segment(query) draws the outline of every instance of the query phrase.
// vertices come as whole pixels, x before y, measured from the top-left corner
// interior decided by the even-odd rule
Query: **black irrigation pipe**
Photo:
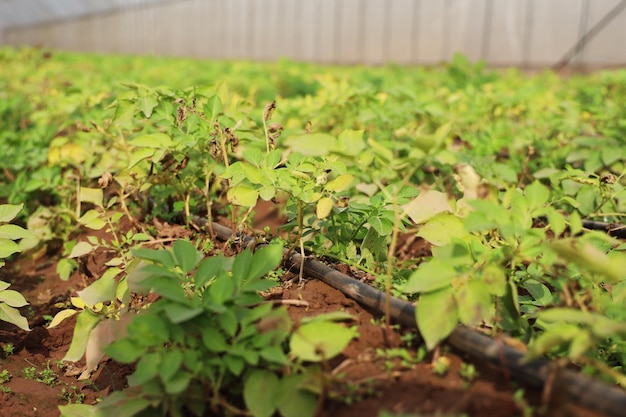
[[[459,325],[448,338],[448,344],[459,351],[507,370],[517,380],[542,390],[548,381],[558,387],[559,391],[564,390],[568,400],[579,404],[591,410],[608,416],[623,417],[626,409],[626,391],[568,369],[558,370],[552,366],[550,361],[542,358],[527,362],[523,361],[524,353],[467,327]],[[365,306],[382,314],[384,314],[385,294],[318,261],[311,259],[304,259],[304,273],[308,277],[317,278]],[[392,297],[390,301],[390,318],[395,322],[417,331],[414,304]],[[211,224],[218,238],[226,241],[232,237],[231,229],[216,223]],[[299,268],[302,256],[294,251],[289,254],[288,259],[292,266]],[[207,226],[208,220],[195,215],[193,219],[198,226]],[[249,247],[254,241],[254,237],[242,236],[244,245]]]
[[[621,239],[626,239],[626,225],[617,223],[611,223],[588,220],[582,220],[582,225],[585,229],[602,231],[606,233],[610,236]],[[539,216],[537,219],[543,222],[547,223],[549,219],[545,216]]]
[[[583,220],[582,223],[583,227],[592,230],[600,230],[606,232],[610,236],[623,239],[626,239],[626,225],[619,224],[615,223],[610,223],[602,222],[587,220]]]

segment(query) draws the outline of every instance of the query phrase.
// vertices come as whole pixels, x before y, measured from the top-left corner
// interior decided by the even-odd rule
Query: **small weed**
[[[7,343],[2,346],[2,348],[3,356],[6,357],[11,356],[14,352],[14,345],[11,343]]]
[[[8,370],[7,371],[6,369],[1,372],[0,373],[0,384],[3,384],[7,382],[11,379],[11,376]]]
[[[514,392],[513,396],[513,400],[516,405],[521,411],[523,417],[529,417],[534,415],[534,407],[530,406],[524,397],[525,393],[523,389],[520,388]]]
[[[38,373],[40,374],[36,380],[45,384],[49,386],[53,386],[57,383],[58,379],[57,375],[55,374],[53,370],[48,367],[45,369]]]
[[[45,369],[39,372],[37,370],[34,366],[28,367],[23,369],[24,378],[30,380],[43,383],[51,387],[55,385],[58,381],[58,377],[53,370],[49,366],[49,362]]]
[[[423,360],[425,353],[425,349],[418,350],[415,355],[411,354],[408,349],[400,348],[391,348],[385,350],[381,349],[377,349],[376,353],[378,357],[385,358],[385,369],[389,371],[393,370],[398,362],[402,368],[413,368],[413,366]]]
[[[36,379],[37,371],[35,367],[28,367],[23,369],[24,378],[30,380],[34,380]]]
[[[468,381],[472,381],[476,379],[479,375],[479,372],[478,372],[473,364],[465,363],[465,362],[460,365],[459,374],[464,380]]]
[[[85,394],[80,391],[77,386],[73,385],[68,388],[62,388],[61,393],[58,395],[69,404],[80,404],[84,403],[85,398]]]
[[[11,393],[12,391],[10,387],[7,387],[0,385],[0,391],[4,393]]]
[[[450,367],[450,360],[448,357],[444,356],[440,356],[433,364],[433,373],[440,376],[444,376],[448,371]]]

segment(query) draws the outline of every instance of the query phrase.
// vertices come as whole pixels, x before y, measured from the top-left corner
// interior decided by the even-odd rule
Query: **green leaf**
[[[173,253],[167,250],[163,249],[158,250],[141,248],[131,250],[131,252],[136,258],[152,261],[161,264],[166,267],[171,268],[175,266],[175,261]]]
[[[116,361],[125,364],[132,364],[145,354],[145,348],[138,345],[128,338],[123,338],[114,341],[113,343],[105,348],[106,354]]]
[[[250,281],[258,279],[278,267],[283,257],[283,247],[279,244],[274,243],[261,248],[253,254],[244,281]]]
[[[482,278],[483,282],[487,285],[488,290],[491,294],[496,296],[501,297],[505,295],[507,290],[507,283],[506,274],[503,268],[497,265],[492,264],[488,264],[483,268],[482,273]]]
[[[24,330],[28,331],[30,330],[28,324],[27,319],[20,314],[19,310],[4,303],[0,303],[0,320],[6,322],[11,323]]]
[[[244,160],[248,161],[256,167],[260,167],[265,155],[259,149],[255,148],[246,148],[243,152],[243,156]],[[247,164],[242,164],[243,167]]]
[[[150,118],[154,109],[158,104],[157,99],[151,95],[147,95],[142,97],[138,100],[139,108],[144,114],[146,118]]]
[[[317,407],[317,396],[312,392],[305,388],[316,383],[314,381],[310,381],[310,377],[305,374],[290,374],[284,376],[281,381],[276,401],[280,414],[284,417],[314,417]]]
[[[543,185],[538,181],[534,181],[533,183],[527,186],[524,191],[529,205],[529,211],[533,211],[537,209],[543,209],[547,204],[548,200],[550,196],[550,192],[547,187]]]
[[[136,104],[129,100],[118,100],[113,121],[114,125],[118,127],[125,128],[131,128],[133,124],[134,115],[136,110]]]
[[[279,392],[280,382],[276,374],[270,371],[258,369],[260,370],[253,370],[247,377],[244,382],[244,386],[243,395],[246,406],[250,412],[255,417],[269,417],[273,415],[277,407],[276,400]]]
[[[212,327],[208,327],[202,330],[202,340],[204,345],[209,351],[217,353],[226,351],[231,347],[227,344],[226,339],[218,329]]]
[[[524,282],[523,286],[533,298],[535,301],[534,305],[542,306],[546,306],[552,303],[553,297],[548,287],[540,282],[533,279],[529,279]]]
[[[15,253],[17,253],[20,251],[19,246],[18,244],[11,240],[5,239],[0,239],[0,259],[9,257],[10,256]]]
[[[290,340],[290,352],[299,359],[304,361],[319,362],[330,359],[339,354],[346,348],[352,339],[358,336],[357,330],[348,328],[336,323],[322,321],[308,323],[301,326],[295,331]]]
[[[101,417],[102,413],[101,409],[94,405],[80,404],[70,404],[64,405],[57,406],[61,414],[60,417]],[[120,413],[116,415],[121,416]]]
[[[173,252],[178,265],[184,273],[189,273],[194,270],[198,263],[202,258],[202,254],[197,251],[193,244],[188,241],[179,239],[173,245]]]
[[[601,275],[608,283],[615,283],[624,279],[623,271],[626,266],[626,255],[618,256],[611,258],[598,248],[589,243],[582,244],[575,239],[571,238],[557,241],[550,244],[550,248],[554,250],[559,256],[581,267],[594,274]]]
[[[218,95],[212,95],[208,100],[204,107],[204,112],[208,119],[212,121],[217,119],[217,118],[222,111],[222,103]]]
[[[163,133],[151,133],[138,136],[130,141],[131,144],[138,147],[156,149],[167,149],[172,146],[173,143],[171,137]]]
[[[85,214],[78,219],[79,223],[93,230],[99,230],[106,226],[107,224],[98,211],[91,209],[93,210],[88,210]]]
[[[153,148],[141,148],[134,151],[131,155],[129,161],[128,168],[132,168],[136,166],[140,162],[144,160],[152,157],[156,152]]]
[[[123,417],[135,417],[141,414],[139,413],[152,405],[152,401],[142,397],[136,396],[126,397],[125,393],[118,391],[114,391],[104,398],[100,404],[94,407],[99,411],[92,417],[104,417],[108,416]],[[83,415],[78,415],[77,417],[83,417]]]
[[[62,281],[67,281],[72,273],[77,267],[76,262],[70,259],[64,258],[60,258],[57,264],[56,271]]]
[[[436,259],[433,259],[422,264],[412,273],[404,287],[403,291],[407,293],[425,293],[449,287],[453,279],[459,274],[455,268],[447,263]]]
[[[288,358],[279,346],[269,346],[264,348],[259,352],[261,357],[268,362],[284,366],[288,365],[290,362]]]
[[[227,197],[230,202],[236,205],[247,207],[252,207],[256,205],[259,196],[257,190],[243,185],[238,185],[231,188],[227,191]]]
[[[115,300],[116,295],[117,283],[115,277],[123,271],[119,268],[113,267],[106,270],[104,274],[97,280],[84,289],[77,292],[79,296],[87,306],[92,306],[100,302]]]
[[[426,344],[428,350],[432,350],[443,340],[449,336],[456,326],[458,321],[458,310],[457,305],[452,288],[445,288],[437,291],[426,293],[421,295],[416,308],[416,318],[419,330]]]
[[[222,359],[227,368],[232,374],[236,376],[240,375],[243,370],[245,366],[245,361],[241,357],[228,354]]]
[[[225,274],[220,276],[213,282],[209,288],[209,295],[212,302],[216,304],[223,304],[227,301],[231,299],[234,293],[235,289],[235,285],[233,281],[233,278]]]
[[[159,368],[159,373],[163,381],[167,384],[167,381],[171,379],[179,369],[182,363],[183,358],[183,354],[181,350],[177,349],[175,349],[164,352]]]
[[[525,357],[526,360],[532,359],[545,354],[554,348],[567,343],[581,333],[586,333],[584,329],[572,324],[560,323],[551,327],[534,339],[530,345]]]
[[[280,149],[276,149],[267,154],[265,158],[265,163],[267,167],[273,169],[277,167],[280,162],[282,158],[282,152]]]
[[[9,306],[18,308],[27,305],[28,303],[24,297],[19,292],[12,290],[2,290],[0,293],[0,303],[3,302],[9,305]]]
[[[339,134],[337,141],[337,148],[341,153],[354,156],[358,155],[366,148],[366,144],[363,138],[364,130],[358,130],[346,129]]]
[[[323,133],[310,133],[312,134],[307,134],[289,137],[285,142],[293,151],[298,152],[305,156],[324,156],[328,154],[336,147],[337,139],[331,135]]]
[[[144,384],[157,376],[162,360],[161,353],[148,353],[141,356],[137,364],[134,372],[127,378],[129,386],[139,386]]]
[[[218,321],[221,327],[224,331],[228,337],[233,337],[236,333],[239,327],[239,323],[237,318],[233,310],[234,309],[229,309],[218,315]]]
[[[435,246],[442,246],[451,243],[454,238],[463,238],[469,234],[465,227],[463,220],[451,213],[447,212],[442,212],[429,219],[422,225],[418,228],[417,236],[421,237]]]
[[[549,209],[547,212],[548,221],[551,229],[557,239],[565,231],[566,227],[566,220],[564,215],[560,213],[553,209]]]
[[[268,185],[269,186],[264,186],[258,190],[259,192],[259,196],[265,201],[269,201],[276,196],[276,188]]]
[[[458,314],[460,321],[464,324],[471,326],[479,325],[482,321],[490,322],[492,318],[491,315],[491,308],[492,304],[489,289],[483,282],[475,280],[469,280],[455,290],[455,297],[458,308]]]
[[[188,387],[192,379],[192,375],[187,372],[182,371],[175,374],[167,383],[165,387],[165,392],[171,395],[178,395],[184,392]]]
[[[84,310],[78,314],[70,348],[62,360],[76,362],[82,358],[86,350],[87,343],[93,329],[100,321],[101,317],[94,314],[87,310]]]
[[[570,234],[571,236],[575,236],[579,234],[582,230],[583,227],[581,218],[578,212],[579,211],[575,211],[570,214],[569,219],[569,224]]]
[[[161,296],[163,298],[184,304],[189,302],[182,287],[181,288],[180,282],[170,277],[156,276],[148,278],[142,282],[142,285],[149,285],[151,289]]]
[[[224,257],[221,255],[217,256],[213,256],[207,257],[201,261],[196,271],[195,276],[195,284],[197,287],[201,287],[208,282],[213,278],[220,274],[225,269],[223,268],[224,262]]]
[[[103,189],[99,188],[93,188],[81,187],[79,194],[79,201],[83,203],[90,203],[102,208],[103,206]]]
[[[204,311],[202,307],[191,307],[187,305],[176,303],[169,303],[163,307],[164,312],[172,323],[179,324],[194,318],[200,315]]]
[[[25,229],[20,226],[11,224],[0,225],[0,239],[5,239],[16,240],[24,238],[31,238],[35,236],[32,233]]]
[[[23,208],[23,204],[14,205],[12,204],[0,204],[0,222],[9,222],[13,220],[21,210]]]

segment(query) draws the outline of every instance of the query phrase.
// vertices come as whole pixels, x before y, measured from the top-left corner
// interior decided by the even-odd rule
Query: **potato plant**
[[[626,246],[618,235],[626,208],[625,123],[626,71],[618,70],[565,78],[549,72],[529,77],[515,70],[489,71],[460,57],[442,68],[338,68],[284,62],[253,67],[247,64],[84,56],[54,52],[54,59],[43,60],[36,49],[0,49],[0,73],[11,104],[0,104],[0,117],[10,123],[1,132],[0,199],[23,209],[17,219],[39,235],[32,242],[44,247],[64,242],[64,254],[72,260],[97,249],[116,252],[109,271],[75,297],[74,308],[62,313],[53,323],[78,312],[76,343],[66,359],[79,360],[85,352],[97,352],[87,358],[91,369],[105,353],[119,362],[138,364],[129,381],[139,392],[136,397],[114,394],[98,407],[123,407],[127,416],[155,411],[202,414],[206,409],[245,413],[230,402],[239,399],[253,416],[311,415],[326,386],[317,364],[341,352],[358,330],[327,323],[295,329],[282,311],[263,304],[257,292],[274,284],[262,278],[279,265],[283,249],[275,243],[259,251],[207,258],[189,241],[177,241],[168,249],[146,249],[152,238],[144,231],[116,237],[113,244],[94,239],[80,243],[71,241],[76,227],[115,229],[119,219],[161,218],[194,227],[193,215],[220,218],[236,233],[253,233],[252,214],[260,200],[272,202],[287,216],[285,247],[347,263],[373,274],[375,286],[415,302],[418,328],[429,351],[438,347],[459,323],[498,335],[505,333],[529,345],[528,358],[543,355],[566,360],[622,384],[626,329]],[[398,237],[401,233],[427,241],[433,257],[398,260]],[[92,350],[87,346],[92,330],[129,316],[128,329]],[[128,308],[131,294],[157,293],[159,300],[138,313]],[[2,258],[11,255],[18,239],[28,242],[24,229],[3,227],[14,235],[4,236]],[[338,344],[330,346],[310,342],[316,333],[332,331]],[[66,416],[97,412],[82,403],[62,408]],[[99,64],[101,79],[85,78],[80,68]],[[274,331],[252,334],[269,318],[278,323]],[[589,230],[587,220],[609,224],[609,233]],[[75,265],[65,260],[58,270],[65,278]],[[27,329],[24,320],[13,313],[9,320]],[[262,388],[271,391],[275,400],[263,402]],[[0,217],[0,221],[13,221],[18,212]]]

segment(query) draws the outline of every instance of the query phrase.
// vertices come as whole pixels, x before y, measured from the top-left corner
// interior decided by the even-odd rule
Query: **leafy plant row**
[[[271,201],[286,213],[285,246],[346,262],[377,277],[374,285],[417,302],[417,324],[429,350],[435,348],[459,322],[497,334],[504,332],[529,344],[528,357],[544,355],[567,358],[580,366],[623,384],[626,323],[625,244],[601,233],[583,230],[582,218],[620,223],[625,211],[624,174],[624,110],[620,103],[626,94],[626,73],[621,70],[565,79],[548,72],[531,78],[513,70],[496,74],[458,57],[446,68],[325,68],[285,62],[262,67],[233,63],[184,62],[42,54],[36,50],[3,49],[0,81],[23,73],[18,82],[4,83],[13,103],[0,109],[10,128],[0,132],[6,169],[0,175],[0,197],[12,204],[24,204],[22,223],[41,245],[62,245],[63,256],[57,271],[66,280],[83,254],[106,249],[113,255],[106,273],[72,301],[75,307],[59,314],[51,325],[78,313],[74,342],[65,359],[78,361],[86,352],[88,367],[93,370],[105,351],[119,362],[139,362],[131,380],[142,392],[132,400],[116,396],[105,404],[127,404],[129,416],[149,406],[181,411],[183,403],[201,415],[204,405],[197,399],[212,391],[212,407],[233,408],[219,391],[245,373],[242,397],[258,394],[259,381],[270,379],[274,387],[299,386],[277,370],[295,358],[308,362],[327,358],[309,358],[292,345],[303,328],[292,333],[283,313],[262,303],[256,292],[266,287],[261,277],[279,264],[279,246],[271,245],[265,261],[245,251],[235,259],[218,256],[204,259],[190,243],[176,242],[171,251],[142,248],[154,238],[148,230],[119,234],[118,224],[124,217],[135,223],[153,217],[172,219],[181,213],[189,225],[193,214],[225,216],[235,230],[254,232],[261,241],[271,236],[249,230],[252,213],[260,200]],[[153,291],[162,298],[129,322],[129,335],[110,339],[110,347],[88,345],[98,330],[124,322],[133,295]],[[432,258],[398,259],[399,234],[417,235],[432,245]],[[113,241],[96,239],[78,243],[71,238],[80,226],[111,231]],[[288,391],[282,387],[276,403],[264,403],[265,410],[249,410],[256,416],[292,413],[280,399]],[[101,64],[102,82],[89,83],[67,71]],[[281,331],[252,337],[267,315]],[[150,325],[162,329],[157,339],[139,336]],[[290,337],[291,359],[280,349]],[[308,374],[296,366],[290,379]],[[124,68],[124,80],[111,81]],[[317,345],[308,334],[306,346]]]

